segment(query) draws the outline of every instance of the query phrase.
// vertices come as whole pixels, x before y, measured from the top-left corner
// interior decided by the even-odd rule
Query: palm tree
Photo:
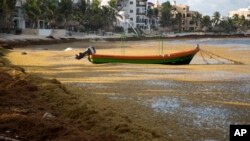
[[[248,23],[244,16],[239,17],[238,13],[237,15],[236,13],[233,17],[233,22],[237,29],[237,31],[241,32],[242,31],[246,31],[247,29],[247,23]]]
[[[115,12],[114,10],[107,6],[102,6],[101,10],[103,11],[101,12],[104,18],[103,19],[103,25],[105,29],[106,27],[109,31],[113,26],[113,23],[116,21]]]
[[[55,16],[53,16],[57,27],[60,28],[69,28],[69,23],[74,19],[73,12],[74,14],[74,10],[73,1],[71,0],[60,0],[57,4],[54,13]]]
[[[210,27],[211,29],[212,24],[211,26],[211,21],[210,16],[203,16],[201,22],[201,26],[203,31],[208,31],[209,29]]]
[[[227,19],[222,20],[219,25],[219,26],[221,29],[223,31],[227,33],[231,33],[234,29],[234,27],[233,29],[234,25],[231,18],[227,18]]]
[[[170,26],[171,24],[171,5],[169,1],[162,3],[162,10],[161,11],[162,15],[160,21],[162,27]]]
[[[86,11],[89,10],[90,6],[85,0],[81,0],[75,5],[74,10],[74,15],[73,19],[79,22],[82,27],[83,27],[86,22],[85,19]]]
[[[219,24],[221,23],[221,14],[217,11],[213,14],[212,21],[212,25],[213,29],[211,29],[215,32],[222,32],[223,30],[223,26],[219,26],[223,24]]]
[[[43,0],[42,2],[41,9],[43,12],[43,18],[48,21],[50,21],[54,19],[56,11],[56,9],[58,5],[58,0]]]
[[[59,3],[59,12],[62,14],[64,19],[63,18],[63,23],[65,24],[69,21],[73,19],[73,4],[72,0],[61,0],[61,3]]]
[[[15,6],[16,0],[0,0],[0,27],[4,33],[5,31],[6,33],[6,29],[8,33],[11,27],[12,24],[13,26],[12,20],[12,16]]]
[[[238,29],[237,28],[234,23],[233,20],[234,19],[228,18],[227,21],[228,24],[227,31],[225,31],[231,33],[229,32],[234,32]]]
[[[239,16],[240,15],[237,14],[233,15],[233,21],[236,26],[240,25],[239,24]]]
[[[23,7],[28,18],[33,22],[33,26],[31,27],[35,28],[37,27],[38,29],[39,21],[41,19],[42,15],[43,12],[41,8],[42,2],[43,1],[37,0],[27,0],[25,4],[24,3]]]
[[[192,15],[192,21],[197,25],[195,26],[199,26],[199,25],[201,22],[202,18],[202,14],[198,13],[200,12],[194,12],[196,13]]]
[[[247,29],[247,19],[246,21],[245,16],[242,15],[239,20],[240,24],[239,28],[241,32],[242,31],[246,31]]]
[[[221,15],[217,10],[213,15],[213,19],[212,19],[214,26],[215,26],[219,25],[220,21]]]

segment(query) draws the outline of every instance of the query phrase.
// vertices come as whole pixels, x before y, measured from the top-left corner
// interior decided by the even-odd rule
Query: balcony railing
[[[137,15],[146,15],[146,12],[136,12]]]
[[[136,4],[137,7],[146,7],[146,4]]]
[[[146,2],[141,2],[137,1],[136,4],[137,7],[146,7]]]
[[[136,23],[147,24],[148,22],[149,21],[143,20],[136,20]]]

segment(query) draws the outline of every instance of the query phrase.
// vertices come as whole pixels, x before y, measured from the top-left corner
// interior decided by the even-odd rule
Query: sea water
[[[172,40],[167,43],[180,44],[194,44],[207,45],[223,47],[237,47],[237,50],[250,50],[250,38],[220,38],[216,39],[212,38],[204,38],[200,39],[187,39],[179,40],[181,39],[176,40]]]

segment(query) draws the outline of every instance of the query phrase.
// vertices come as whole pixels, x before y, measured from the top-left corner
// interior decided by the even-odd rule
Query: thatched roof
[[[70,20],[69,22],[68,20],[65,24],[65,26],[79,26],[80,25],[78,21]]]
[[[65,22],[60,22],[53,20],[52,19],[49,23],[49,25],[54,26],[78,26],[81,24],[77,21],[72,20]]]

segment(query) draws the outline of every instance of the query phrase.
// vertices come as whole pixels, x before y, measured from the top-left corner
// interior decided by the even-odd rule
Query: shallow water
[[[195,44],[206,45],[210,45],[222,47],[240,47],[236,49],[250,50],[250,39],[248,38],[232,38],[218,39],[210,38],[207,38],[203,39],[194,39],[196,40],[191,39],[175,40],[169,41],[169,43],[176,44]]]

